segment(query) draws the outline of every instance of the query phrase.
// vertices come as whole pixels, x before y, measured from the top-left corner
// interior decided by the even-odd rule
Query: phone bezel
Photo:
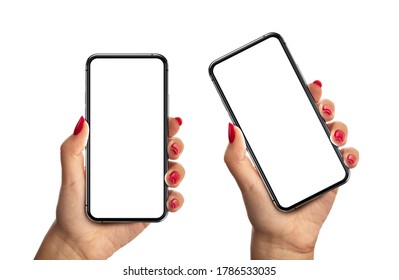
[[[346,183],[351,175],[349,169],[345,164],[343,158],[337,146],[332,143],[331,144],[337,155],[345,172],[344,178],[334,184],[323,189],[318,192],[295,203],[287,207],[282,206],[279,202],[272,189],[246,137],[244,131],[241,127],[221,87],[218,82],[214,72],[216,66],[226,60],[272,37],[278,39],[285,53],[289,60],[292,67],[295,72],[297,77],[301,84],[303,89],[311,104],[327,136],[329,136],[330,132],[326,123],[321,115],[304,79],[287,46],[281,35],[275,32],[270,32],[231,52],[213,61],[210,65],[208,70],[211,79],[232,122],[243,131],[244,138],[249,155],[268,191],[273,202],[278,209],[285,212],[291,211],[313,200],[322,194],[342,185]]]
[[[167,152],[168,136],[168,64],[167,60],[163,55],[156,53],[96,53],[89,57],[86,62],[86,75],[85,110],[86,120],[90,126],[91,121],[90,114],[91,109],[90,96],[91,95],[90,88],[90,70],[91,62],[96,59],[158,59],[162,61],[163,65],[163,77],[164,81],[163,88],[163,124],[163,169],[164,169],[163,173],[166,174],[168,167],[168,156]],[[150,218],[139,218],[135,217],[125,218],[110,218],[96,217],[91,214],[90,207],[90,187],[91,189],[90,180],[90,150],[91,136],[89,133],[86,149],[86,196],[85,203],[86,213],[89,219],[95,222],[101,223],[118,222],[159,222],[166,218],[168,211],[167,209],[168,187],[163,177],[159,179],[161,185],[163,182],[163,212],[160,217]]]

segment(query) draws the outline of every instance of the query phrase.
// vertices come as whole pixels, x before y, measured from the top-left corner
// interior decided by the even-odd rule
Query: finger
[[[84,168],[84,162],[83,151],[86,145],[89,132],[89,127],[87,123],[83,117],[81,117],[78,122],[75,128],[74,133],[65,140],[60,149],[61,151],[62,178],[62,185],[73,185],[77,182],[84,180],[85,173]]]
[[[333,102],[327,99],[322,99],[324,100],[320,100],[317,104],[319,110],[323,118],[326,122],[333,120],[335,112],[335,106]]]
[[[229,123],[228,132],[229,139],[229,143],[225,151],[224,160],[229,170],[235,179],[243,195],[244,199],[248,196],[256,196],[260,194],[264,195],[265,187],[261,184],[261,180],[258,173],[254,167],[251,161],[246,154],[246,147],[244,139],[241,130],[237,127]]]
[[[170,212],[175,212],[179,210],[182,206],[184,202],[184,198],[181,193],[177,192],[173,190],[169,190],[168,195],[167,207]]]
[[[308,83],[308,87],[312,95],[315,102],[316,103],[318,103],[320,100],[322,93],[322,84],[319,80],[315,80],[313,83],[309,84]]]
[[[181,139],[177,138],[178,137],[173,137],[168,140],[168,157],[173,160],[174,160],[178,159],[181,153],[182,153],[184,149],[184,145]]]
[[[173,188],[177,187],[184,178],[185,174],[185,171],[182,165],[176,162],[169,162],[168,164],[169,166],[168,171],[165,175],[165,181],[169,187],[173,187]]]
[[[340,150],[343,156],[345,164],[350,168],[353,168],[357,166],[359,159],[359,154],[358,150],[352,147],[348,147]]]
[[[327,124],[328,127],[330,131],[330,138],[333,143],[339,147],[345,145],[347,141],[348,130],[346,125],[344,123],[337,121],[336,122],[332,122]]]
[[[168,137],[170,138],[177,134],[177,133],[179,130],[180,126],[181,126],[183,121],[182,120],[180,117],[176,117],[176,118],[169,117],[168,120]]]

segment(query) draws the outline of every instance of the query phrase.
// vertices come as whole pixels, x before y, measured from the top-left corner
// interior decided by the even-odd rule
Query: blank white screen
[[[90,213],[97,218],[158,218],[164,213],[164,137],[163,133],[164,125],[164,64],[160,59],[152,58],[96,58],[90,64],[90,140]]]

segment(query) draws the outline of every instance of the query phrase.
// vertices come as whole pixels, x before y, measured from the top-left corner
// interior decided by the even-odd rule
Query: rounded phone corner
[[[348,182],[350,178],[351,173],[349,168],[344,164],[343,166],[344,166],[345,175],[343,179],[341,180],[341,184],[339,185],[342,185]]]
[[[349,168],[349,167],[346,166],[343,160],[340,162],[342,163],[342,167],[344,172],[343,174],[343,178],[328,188],[327,187],[327,191],[329,191],[333,189],[341,186],[347,183],[349,180],[351,176],[351,172]]]
[[[212,61],[209,66],[208,68],[208,72],[212,80],[214,79],[214,69],[215,67],[219,62],[218,58],[217,60]]]
[[[151,56],[160,60],[166,65],[168,64],[168,62],[166,58],[166,57],[161,54],[157,53],[151,53]]]
[[[88,69],[90,65],[93,60],[100,57],[101,55],[97,53],[91,55],[87,58],[86,63],[86,70]]]
[[[165,209],[161,215],[157,218],[152,219],[151,222],[161,222],[165,220],[168,215],[168,211],[169,212],[166,208],[165,206]]]
[[[287,213],[287,212],[291,212],[293,210],[297,208],[296,204],[286,207],[281,205],[278,201],[279,200],[273,200],[273,202],[276,207],[279,211]]]
[[[270,32],[264,35],[265,38],[273,37],[277,38],[282,39],[282,37],[279,33],[275,32]]]
[[[86,207],[86,215],[90,221],[97,223],[102,223],[103,221],[103,219],[99,218],[98,218],[93,215],[92,214],[87,206]]]

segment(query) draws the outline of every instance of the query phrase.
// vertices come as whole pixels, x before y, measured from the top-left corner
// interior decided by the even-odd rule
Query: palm
[[[104,259],[109,257],[116,251],[131,241],[147,227],[148,223],[141,222],[124,224],[100,224],[91,222],[86,215],[84,207],[84,191],[75,192],[74,187],[83,191],[85,187],[84,174],[83,170],[77,182],[69,186],[62,186],[59,202],[57,207],[55,227],[65,234],[65,239],[70,240],[78,245],[87,255],[83,256],[89,259]]]
[[[311,250],[314,246],[320,229],[327,217],[336,196],[337,190],[330,191],[317,199],[298,209],[288,213],[281,212],[274,206],[262,182],[259,177],[257,190],[262,190],[257,193],[250,193],[244,194],[244,200],[250,221],[255,231],[263,235],[272,236],[276,240],[291,244],[297,248],[299,243],[302,247],[297,249],[301,250]]]

